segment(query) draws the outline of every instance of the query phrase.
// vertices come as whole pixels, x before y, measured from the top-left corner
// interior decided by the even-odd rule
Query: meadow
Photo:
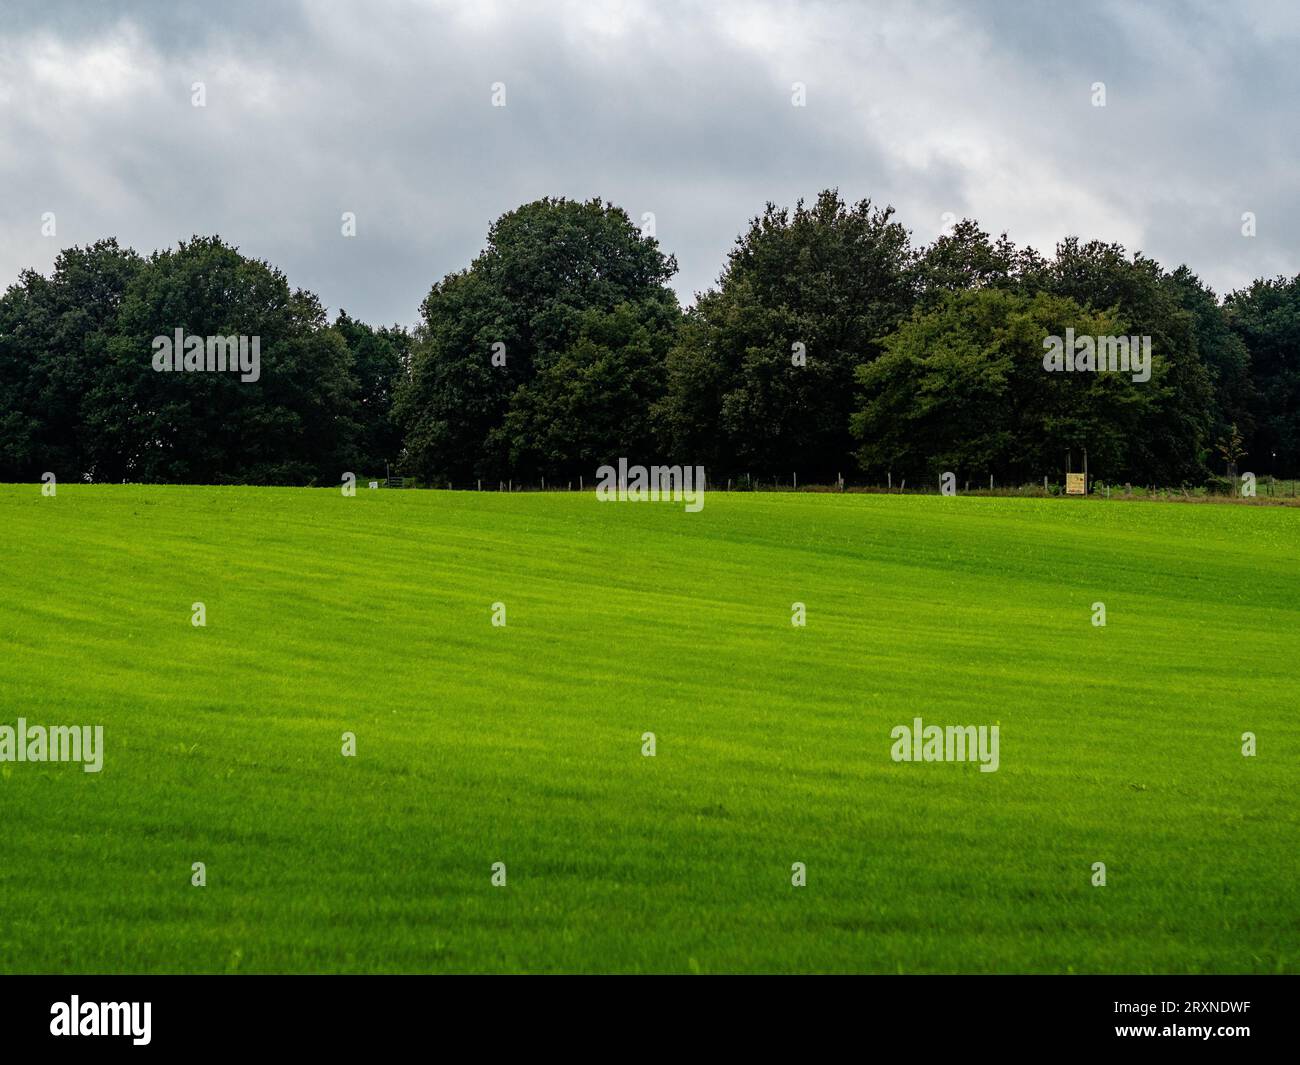
[[[103,771],[62,763],[0,763],[0,972],[1300,972],[1300,692],[1300,509],[1083,500],[712,492],[700,514],[670,503],[598,503],[593,493],[516,493],[114,486],[0,486],[0,724],[104,725]],[[919,717],[938,724],[1000,726],[1000,767],[892,761],[890,731]],[[193,862],[205,863],[206,887],[191,885]],[[1257,755],[1242,756],[1244,732],[1256,734]],[[791,625],[793,603],[805,604],[806,626]],[[806,886],[792,886],[793,863],[806,866]]]

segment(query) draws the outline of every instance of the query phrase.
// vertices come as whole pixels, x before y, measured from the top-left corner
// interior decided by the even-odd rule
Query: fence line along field
[[[673,504],[599,503],[593,495],[158,487],[0,486],[0,726],[103,725],[102,771],[51,761],[0,761],[0,972],[610,971],[1300,972],[1300,819],[1295,792],[1300,764],[1300,510],[1281,508],[863,495],[711,494],[698,514]],[[914,723],[1000,728],[999,766],[893,760],[891,730]]]

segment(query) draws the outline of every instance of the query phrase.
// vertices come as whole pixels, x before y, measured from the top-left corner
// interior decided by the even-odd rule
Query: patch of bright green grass
[[[710,495],[698,515],[671,504],[598,503],[593,496],[221,488],[67,486],[45,499],[37,486],[0,486],[0,724],[103,724],[107,753],[99,775],[68,764],[0,764],[0,971],[931,971],[1300,972],[1300,690],[1300,511],[1264,508],[862,495]],[[933,724],[999,724],[1001,765],[893,763],[889,730],[918,716]],[[791,887],[791,863],[807,863],[807,887]],[[1258,756],[1241,756],[1244,731],[1258,735]],[[190,886],[195,861],[206,862],[208,886]],[[793,602],[806,603],[807,627],[790,625]],[[356,733],[357,757],[341,757],[344,731]],[[491,886],[492,863],[506,863],[507,886]],[[506,604],[507,626],[490,625],[492,603]],[[642,733],[656,733],[657,756],[642,757]],[[1096,861],[1107,863],[1107,886],[1091,886]],[[189,622],[196,601],[206,604],[207,627]],[[1101,601],[1109,624],[1092,626],[1092,603]]]

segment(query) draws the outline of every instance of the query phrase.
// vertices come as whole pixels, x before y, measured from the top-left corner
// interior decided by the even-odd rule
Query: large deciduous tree
[[[332,327],[344,340],[351,354],[351,372],[357,383],[355,420],[358,428],[355,464],[359,473],[376,474],[397,463],[401,449],[401,432],[392,412],[394,392],[410,366],[411,333],[399,326],[374,327],[352,318],[341,309]]]
[[[491,451],[507,450],[511,469],[538,470],[555,482],[593,476],[597,468],[626,456],[634,462],[658,460],[659,448],[651,418],[652,403],[663,394],[664,360],[676,333],[679,310],[672,293],[664,292],[661,297],[619,305],[612,311],[590,309],[582,319],[577,340],[517,390]]]
[[[845,468],[851,448],[849,429],[855,367],[878,356],[880,340],[909,312],[915,292],[914,257],[906,230],[892,219],[892,208],[874,208],[868,200],[847,206],[835,190],[826,190],[810,207],[800,200],[793,212],[769,203],[732,250],[716,289],[700,295],[668,360],[668,393],[658,410],[659,423],[678,461],[705,464],[714,478],[749,472],[760,475],[799,473],[806,479],[832,478]]]
[[[1151,336],[1153,369],[1151,381],[1142,386],[1150,406],[1149,421],[1130,446],[1130,474],[1137,479],[1168,485],[1201,482],[1207,474],[1214,440],[1214,382],[1212,372],[1203,359],[1198,342],[1198,315],[1183,304],[1194,301],[1187,277],[1180,281],[1167,274],[1156,261],[1137,253],[1130,258],[1119,244],[1068,238],[1060,243],[1042,284],[1045,291],[1069,297],[1094,310],[1115,310],[1130,335]]]
[[[0,298],[0,480],[32,480],[49,471],[60,479],[76,480],[93,473],[96,444],[87,401],[108,373],[109,345],[116,332],[118,315],[128,287],[143,266],[139,255],[108,238],[87,247],[75,247],[59,253],[49,278],[28,269]]]
[[[579,409],[599,410],[605,402],[622,403],[629,382],[617,380],[591,347],[576,349],[587,330],[586,343],[600,345],[592,314],[609,316],[626,304],[631,315],[670,331],[675,325],[657,313],[676,301],[666,284],[676,270],[676,261],[660,251],[657,240],[640,232],[623,210],[597,200],[584,202],[547,198],[521,207],[499,218],[489,231],[487,247],[468,268],[436,283],[422,305],[408,377],[398,391],[396,411],[405,431],[405,457],[409,470],[434,483],[529,477],[570,468],[571,462],[586,461],[594,441],[556,451],[554,442],[520,438],[523,425],[541,426],[552,413],[563,419]],[[567,385],[559,377],[573,371],[580,379]],[[626,349],[626,340],[612,346]]]
[[[1227,296],[1226,313],[1233,333],[1240,338],[1249,352],[1254,382],[1258,394],[1256,426],[1247,438],[1247,460],[1258,467],[1256,472],[1274,472],[1287,476],[1300,476],[1300,274],[1292,278],[1259,279],[1244,289]]]
[[[291,291],[284,274],[263,262],[247,258],[217,237],[196,237],[174,249],[152,254],[127,287],[109,349],[109,370],[87,397],[87,424],[93,436],[92,457],[96,479],[202,483],[334,483],[354,463],[355,414],[351,356],[345,340],[328,326],[320,300],[303,290]],[[171,337],[178,328],[187,336],[256,336],[261,348],[258,380],[244,381],[237,372],[158,372],[152,362],[154,338]]]
[[[1045,340],[1073,330],[1077,336],[1124,335],[1126,324],[1112,312],[1088,310],[1069,297],[991,289],[949,292],[932,310],[916,315],[885,340],[885,354],[857,371],[864,398],[851,426],[862,443],[857,456],[864,470],[878,477],[937,483],[942,472],[953,471],[959,482],[995,476],[1001,483],[1032,481],[1063,466],[1067,451],[1088,448],[1091,472],[1116,481],[1133,475],[1132,457],[1156,393],[1123,373],[1050,372],[1044,369]]]

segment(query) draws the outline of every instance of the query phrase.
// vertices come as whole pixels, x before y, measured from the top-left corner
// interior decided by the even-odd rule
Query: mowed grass
[[[0,764],[0,971],[15,972],[663,971],[1300,972],[1300,689],[1300,510],[1057,500],[712,493],[698,515],[671,504],[598,503],[592,494],[521,494],[112,486],[62,486],[54,499],[30,485],[0,487],[0,724],[104,724],[106,756],[98,776],[67,764]],[[929,724],[999,724],[1001,768],[892,762],[890,729],[920,716]],[[791,886],[791,863],[806,863],[807,887]],[[190,886],[195,861],[207,863],[207,887]],[[1258,735],[1258,756],[1242,757],[1244,731]],[[1092,863],[1106,862],[1108,885],[1092,887]],[[791,626],[793,602],[806,603],[807,627]],[[207,628],[190,625],[195,601],[206,604]],[[507,886],[491,885],[492,863],[506,863]],[[345,731],[356,733],[357,757],[340,754]],[[491,626],[492,603],[505,603],[507,626]],[[642,733],[656,734],[657,756],[642,757]],[[1107,627],[1090,623],[1097,601],[1106,603]]]

